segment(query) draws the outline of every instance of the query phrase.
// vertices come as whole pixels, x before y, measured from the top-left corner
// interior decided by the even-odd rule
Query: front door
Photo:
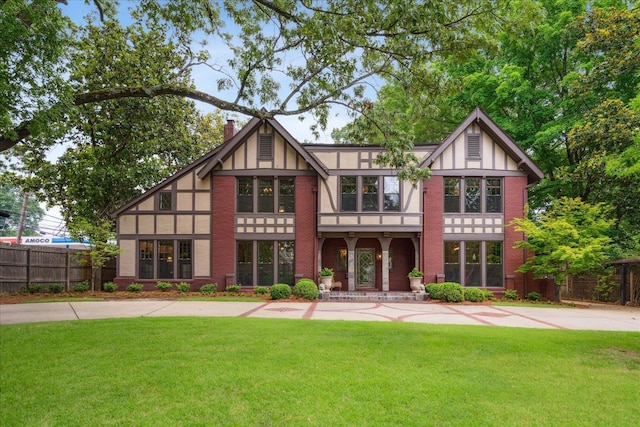
[[[361,249],[356,249],[356,290],[363,289],[368,289],[375,288],[375,249],[371,248],[365,248]]]

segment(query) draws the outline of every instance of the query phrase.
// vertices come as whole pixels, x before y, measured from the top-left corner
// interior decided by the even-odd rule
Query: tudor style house
[[[343,291],[410,291],[407,274],[414,266],[424,272],[424,282],[456,281],[467,287],[481,287],[497,291],[508,289],[527,290],[527,277],[515,271],[525,261],[525,253],[512,247],[525,236],[506,226],[513,218],[523,216],[528,187],[544,177],[539,167],[481,109],[476,109],[448,138],[437,144],[415,145],[414,150],[423,167],[430,167],[433,176],[417,186],[398,180],[395,170],[374,163],[382,148],[370,145],[339,145],[299,144],[275,119],[253,119],[237,133],[231,120],[225,127],[225,143],[116,211],[118,243],[123,253],[118,257],[116,283],[122,287],[135,281],[151,289],[157,281],[190,282],[193,290],[205,283],[217,283],[220,290],[233,283],[244,287],[269,286],[275,283],[293,284],[301,277],[317,279],[320,268],[332,267]]]

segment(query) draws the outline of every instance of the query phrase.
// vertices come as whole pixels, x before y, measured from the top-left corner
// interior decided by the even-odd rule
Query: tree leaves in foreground
[[[177,70],[196,69],[209,75],[210,86],[199,90],[183,80],[151,80],[143,78],[148,68],[140,68],[141,79],[92,87],[65,82],[64,91],[53,93],[47,104],[26,113],[20,108],[2,109],[3,125],[0,129],[0,150],[9,148],[31,136],[44,134],[45,139],[72,115],[75,107],[126,98],[149,98],[173,96],[201,101],[221,109],[257,117],[271,117],[312,113],[316,122],[310,125],[315,129],[326,126],[331,105],[339,105],[360,113],[367,105],[372,82],[377,78],[399,79],[406,82],[423,79],[424,64],[443,56],[462,56],[493,43],[496,28],[508,19],[499,12],[506,9],[509,2],[480,0],[448,1],[395,0],[384,2],[372,0],[326,0],[286,1],[252,0],[225,2],[202,0],[144,0],[132,5],[131,17],[145,28],[158,28],[186,54]],[[69,45],[68,37],[77,38],[80,32],[64,18],[65,6],[57,7],[53,1],[40,0],[39,16],[53,15],[59,18],[54,26],[54,36],[46,42],[56,47],[56,53],[65,52]],[[19,16],[33,4],[27,0],[8,0],[2,11],[13,16],[11,26],[29,35],[30,28]],[[38,56],[18,43],[1,59],[9,61],[19,58],[22,63],[29,64]],[[105,26],[116,19],[117,1],[103,0],[97,3]],[[389,164],[400,167],[416,165],[414,159],[404,158],[405,149],[390,151]],[[85,66],[60,54],[56,65],[73,74]],[[40,99],[38,93],[20,92],[16,86],[6,99],[18,99],[24,96]],[[17,73],[26,75],[34,71],[27,66],[14,69]],[[394,148],[394,139],[390,138],[384,142]],[[35,39],[34,49],[45,42]],[[207,46],[196,47],[200,38]],[[49,77],[51,70],[42,70]]]

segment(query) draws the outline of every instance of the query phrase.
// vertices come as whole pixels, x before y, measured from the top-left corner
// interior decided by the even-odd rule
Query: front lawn
[[[637,426],[637,409],[640,405],[640,333],[577,331],[373,322],[311,321],[239,318],[137,318],[10,325],[0,327],[0,426],[62,425],[67,426],[110,425],[162,426],[191,425],[241,426],[267,425],[374,426],[392,425],[529,426]]]

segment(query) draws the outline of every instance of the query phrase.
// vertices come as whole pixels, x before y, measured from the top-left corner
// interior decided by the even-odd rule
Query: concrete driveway
[[[364,321],[385,321],[442,324],[477,325],[531,328],[620,331],[640,332],[640,308],[613,306],[585,305],[580,308],[559,308],[445,304],[431,303],[338,302],[281,302],[275,301],[255,302],[176,301],[154,300],[128,300],[124,301],[31,303],[27,304],[0,304],[0,325],[48,321],[143,317],[181,317],[188,316],[211,317],[237,317]]]

